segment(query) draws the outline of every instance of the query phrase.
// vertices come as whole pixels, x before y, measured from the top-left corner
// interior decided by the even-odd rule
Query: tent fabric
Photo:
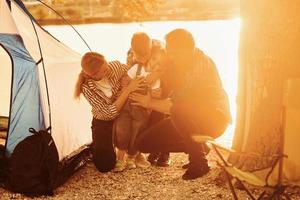
[[[9,7],[5,1],[1,0],[0,3],[0,25],[1,23],[0,29],[0,33],[15,34],[17,34],[18,33],[17,28],[13,20],[10,15],[9,8]]]
[[[23,39],[26,47],[36,62],[41,59],[37,38],[32,36],[35,34],[34,28],[27,28],[32,26],[34,23],[38,36],[40,42],[43,59],[43,63],[38,64],[39,74],[41,79],[40,83],[43,112],[45,113],[45,120],[46,126],[49,126],[49,114],[46,90],[44,79],[43,64],[44,63],[45,70],[47,78],[48,90],[50,99],[52,128],[52,135],[57,145],[60,159],[62,159],[83,145],[91,143],[91,131],[90,129],[92,117],[89,106],[85,99],[81,99],[81,102],[76,102],[73,98],[73,92],[77,77],[81,69],[80,65],[81,55],[67,47],[45,31],[37,24],[31,20],[23,10],[18,7],[18,5],[12,2],[11,8],[13,17],[19,32]]]
[[[12,57],[14,65],[12,97],[12,106],[10,116],[9,138],[7,142],[6,153],[9,157],[17,144],[31,134],[28,130],[29,127],[34,127],[37,131],[45,128],[43,115],[40,103],[39,81],[38,76],[37,69],[35,63],[25,48],[22,40],[20,36],[16,35],[0,34],[0,42],[6,49]]]
[[[0,83],[0,117],[7,117],[9,116],[10,104],[11,88],[12,82],[11,84],[12,76],[12,61],[10,56],[6,50],[2,47],[4,46],[0,46],[0,58],[1,64]]]
[[[77,77],[81,69],[80,64],[81,55],[69,48],[59,41],[38,25],[19,0],[11,0],[11,10],[9,10],[7,5],[5,6],[6,1],[0,1],[1,7],[1,16],[5,16],[5,20],[12,21],[9,24],[5,23],[0,19],[0,33],[7,33],[0,43],[6,43],[10,38],[11,42],[9,48],[17,48],[13,45],[18,44],[18,48],[22,49],[22,56],[17,57],[20,63],[28,63],[27,70],[33,68],[31,77],[35,72],[37,81],[35,85],[40,100],[32,103],[33,104],[38,103],[40,111],[39,117],[43,116],[44,127],[48,127],[51,119],[52,135],[57,147],[60,161],[67,158],[82,147],[91,143],[92,139],[90,126],[92,117],[87,101],[83,99],[79,102],[75,101],[73,97],[73,93]],[[15,27],[16,34],[11,34],[14,32],[1,31],[9,29],[7,27]],[[11,136],[11,128],[8,135],[8,143],[12,140]],[[14,64],[13,69],[14,73],[20,66]],[[21,47],[20,37],[23,41],[23,47]],[[27,130],[32,124],[27,124]],[[13,145],[9,152],[13,152]],[[2,69],[2,60],[0,66]],[[13,81],[19,82],[18,79]],[[48,93],[49,95],[49,104],[48,101]],[[5,25],[4,29],[2,24]]]

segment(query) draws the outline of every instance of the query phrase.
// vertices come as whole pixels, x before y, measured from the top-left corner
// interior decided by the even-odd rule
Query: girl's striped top
[[[83,85],[82,86],[82,92],[85,97],[92,107],[92,113],[93,117],[100,120],[109,121],[115,119],[119,113],[118,112],[115,104],[114,103],[116,100],[118,96],[121,89],[120,81],[122,76],[126,74],[128,70],[128,69],[127,65],[122,64],[118,61],[113,61],[108,63],[108,68],[110,69],[108,73],[107,77],[111,84],[112,90],[112,96],[110,97],[105,96],[105,95],[102,91],[98,89],[93,79],[87,79]]]

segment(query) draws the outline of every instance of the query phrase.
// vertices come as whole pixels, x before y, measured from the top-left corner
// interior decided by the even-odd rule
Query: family
[[[169,152],[186,152],[189,156],[189,162],[182,167],[186,170],[182,177],[185,180],[195,179],[208,173],[210,169],[206,157],[209,149],[206,145],[193,141],[192,136],[197,134],[210,136],[214,138],[219,137],[225,130],[231,119],[227,94],[223,88],[217,69],[213,61],[199,49],[195,46],[195,42],[191,33],[184,29],[176,29],[165,35],[165,43],[152,39],[145,32],[137,32],[132,36],[130,49],[127,53],[127,63],[123,64],[118,61],[107,62],[103,55],[95,52],[88,52],[82,58],[81,62],[82,70],[78,77],[74,95],[78,99],[82,93],[92,107],[92,151],[93,161],[97,169],[101,172],[113,171],[117,172],[138,167],[147,167],[151,165],[162,166],[170,166]],[[147,159],[143,153],[149,153]]]

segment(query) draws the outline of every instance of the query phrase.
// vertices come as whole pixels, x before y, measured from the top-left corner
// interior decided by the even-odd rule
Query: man
[[[132,36],[131,43],[131,47],[128,53],[127,60],[127,64],[130,68],[129,73],[134,74],[137,70],[137,65],[143,66],[143,67],[148,74],[146,78],[148,85],[157,85],[154,87],[160,87],[157,83],[161,78],[164,71],[164,67],[162,64],[165,57],[165,50],[164,45],[160,41],[152,39],[144,32],[137,32]],[[148,161],[152,164],[157,166],[166,167],[170,165],[169,152],[151,152],[148,157]],[[165,117],[165,115],[159,112],[153,111],[150,115],[148,122],[148,128]],[[152,96],[157,98],[161,98],[161,94],[160,90],[152,90]]]
[[[164,113],[169,114],[169,118],[164,119],[141,134],[137,141],[138,148],[143,152],[150,152],[154,149],[162,151],[179,152],[183,151],[189,154],[189,158],[190,162],[187,169],[182,178],[186,180],[198,178],[208,173],[209,169],[203,145],[193,141],[192,136],[197,134],[206,135],[216,138],[222,134],[231,120],[229,109],[228,97],[222,86],[216,67],[212,60],[201,51],[195,47],[195,43],[192,34],[183,29],[175,29],[166,35],[166,53],[170,61],[165,74],[167,87],[170,91],[169,97],[161,100],[152,98],[148,95],[135,94],[131,94],[130,99],[135,101],[134,105],[138,105]]]

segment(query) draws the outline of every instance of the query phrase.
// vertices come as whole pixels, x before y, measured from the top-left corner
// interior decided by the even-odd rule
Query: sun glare
[[[117,59],[125,63],[126,59],[126,54],[130,46],[131,37],[134,32],[141,31],[147,32],[151,37],[159,40],[164,41],[164,36],[170,31],[176,28],[184,28],[190,31],[193,35],[195,39],[197,47],[202,50],[213,59],[218,69],[225,89],[229,95],[230,101],[231,112],[233,119],[233,124],[231,124],[223,135],[218,140],[226,146],[231,146],[232,138],[234,133],[236,109],[237,78],[238,60],[238,50],[240,23],[240,19],[233,19],[231,20],[194,21],[167,21],[155,22],[133,23],[112,24],[112,23],[95,24],[77,25],[75,27],[81,34],[93,50],[101,53],[109,60],[113,60]],[[88,50],[84,44],[69,26],[46,26],[45,28],[56,37],[69,46],[78,52],[82,54],[88,51]]]

